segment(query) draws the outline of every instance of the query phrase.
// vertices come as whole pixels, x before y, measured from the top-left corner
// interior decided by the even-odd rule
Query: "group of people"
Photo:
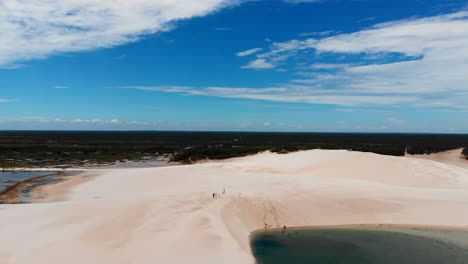
[[[213,193],[212,196],[212,198],[215,198],[219,196],[219,194],[217,193]],[[223,194],[227,193],[226,192],[224,187],[222,193]]]
[[[267,229],[269,227],[267,223],[264,223],[264,228]],[[282,229],[285,230],[287,229],[286,225],[284,225]]]

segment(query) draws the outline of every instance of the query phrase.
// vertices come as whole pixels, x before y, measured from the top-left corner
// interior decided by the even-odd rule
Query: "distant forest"
[[[78,166],[93,163],[108,163],[125,160],[137,160],[145,157],[166,156],[173,162],[190,163],[205,159],[223,159],[248,155],[267,150],[278,153],[286,153],[299,150],[320,149],[342,149],[354,151],[370,152],[387,155],[402,156],[406,153],[413,154],[427,154],[460,148],[464,148],[463,153],[468,158],[468,135],[428,134],[385,134],[341,133],[273,133],[233,132],[95,132],[31,131],[0,131],[0,167],[21,166],[34,167],[60,165]]]
[[[462,153],[468,161],[468,147],[465,147],[462,152]]]

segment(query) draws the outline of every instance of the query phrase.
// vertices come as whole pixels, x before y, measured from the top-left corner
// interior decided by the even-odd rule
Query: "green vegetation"
[[[342,133],[269,133],[213,132],[108,132],[10,131],[2,131],[0,135],[0,162],[5,161],[13,162],[15,166],[23,166],[34,167],[60,165],[76,166],[85,164],[96,163],[105,164],[121,160],[136,160],[144,158],[165,155],[172,157],[170,161],[188,163],[204,159],[222,159],[243,156],[268,150],[279,153],[286,153],[299,150],[318,149],[342,149],[375,153],[387,155],[402,156],[406,151],[411,154],[426,154],[468,146],[468,135],[405,134],[364,134]]]
[[[462,151],[462,153],[468,161],[468,147],[465,147]]]
[[[0,169],[1,171],[5,171],[9,169],[8,168],[16,167],[15,164],[15,160],[9,159],[0,159]]]

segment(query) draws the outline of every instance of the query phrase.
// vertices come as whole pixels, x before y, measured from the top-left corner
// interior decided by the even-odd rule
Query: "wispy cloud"
[[[118,56],[114,59],[118,60],[122,60],[127,58],[128,57],[127,54],[122,54]]]
[[[323,38],[295,39],[283,42],[272,43],[266,52],[256,54],[256,58],[248,63],[253,67],[244,67],[256,69],[255,65],[268,65],[262,69],[290,66],[291,62],[300,61],[319,61],[321,55],[335,56],[337,63],[313,63],[308,67],[297,65],[293,67],[303,70],[300,74],[308,78],[291,80],[286,86],[290,90],[291,84],[297,83],[310,86],[301,88],[304,95],[326,93],[334,93],[346,103],[370,103],[370,98],[376,98],[375,104],[392,104],[416,107],[456,107],[465,108],[468,97],[468,40],[468,12],[462,11],[454,13],[424,18],[397,21],[375,25],[371,28],[348,34],[340,34]],[[354,56],[353,64],[339,63],[341,56]],[[328,73],[320,72],[327,69]]]
[[[358,23],[360,23],[372,21],[378,18],[375,16],[371,16],[373,17],[369,17],[359,20]]]
[[[12,99],[0,98],[0,103],[5,103],[15,101]]]
[[[325,0],[283,0],[284,2],[292,4],[309,3],[315,3],[322,2]]]
[[[254,48],[247,50],[236,53],[236,56],[242,57],[254,54],[263,50],[263,48]]]
[[[190,93],[190,91],[194,91],[194,88],[187,86],[123,86],[119,87],[109,87],[112,89],[131,89],[145,91],[155,91],[173,93]]]
[[[351,67],[351,65],[350,64],[336,63],[316,63],[309,66],[310,69],[317,69],[317,70],[321,69],[325,70],[336,69],[343,69]]]
[[[198,16],[202,16],[239,1],[236,0],[216,0],[200,1],[168,0],[164,1],[152,0],[117,1],[111,0],[89,1],[61,0],[47,0],[27,1],[5,0],[1,2],[0,15],[0,31],[2,35],[0,39],[0,67],[10,67],[21,61],[44,58],[57,53],[89,50],[97,48],[105,48],[136,41],[145,35],[169,30],[174,26],[173,22]]]
[[[68,89],[69,87],[68,86],[60,85],[56,85],[51,87],[54,89]]]
[[[228,27],[218,27],[214,29],[217,31],[229,31],[234,30],[232,28]]]
[[[55,118],[36,116],[22,116],[20,117],[0,117],[0,125],[9,124],[14,124],[18,125],[25,124],[30,124],[34,125],[41,124],[47,124],[52,126],[65,128],[69,127],[82,128],[90,127],[99,128],[105,127],[112,128],[123,128],[146,127],[150,128],[159,126],[159,122],[136,121],[136,120],[127,121],[118,119],[117,118],[111,119],[106,119],[94,118],[90,119],[84,118],[77,118],[69,119],[54,117]]]
[[[374,131],[425,132],[429,131],[436,132],[466,132],[467,126],[466,122],[460,122],[454,121],[448,122],[446,126],[435,125],[431,123],[421,125],[401,119],[395,116],[391,116],[371,122],[355,122],[330,120],[326,122],[315,122],[305,121],[300,123],[292,122],[283,122],[273,121],[274,116],[262,116],[258,121],[228,122],[224,123],[219,121],[215,122],[204,121],[190,122],[147,121],[137,120],[105,119],[94,118],[92,119],[82,118],[70,119],[55,117],[29,116],[4,117],[0,116],[0,129],[24,129],[28,130],[32,129],[39,130],[43,129],[48,130],[54,129],[61,130],[187,130],[192,131],[196,130],[203,131],[218,130],[241,131],[348,131],[363,131],[367,132]]]
[[[404,126],[408,124],[408,122],[397,117],[391,116],[393,117],[388,117],[385,121],[386,123],[391,125],[394,126]]]
[[[241,67],[241,68],[248,69],[268,69],[275,68],[275,66],[271,63],[265,60],[260,58],[250,62],[246,65]]]
[[[263,130],[264,125],[263,121],[235,123],[211,122],[185,122],[151,121],[131,120],[109,119],[94,119],[78,118],[74,119],[56,118],[36,116],[28,116],[4,117],[0,116],[0,129],[22,129],[31,130],[29,129],[39,130],[43,129],[48,130],[54,129],[61,130],[151,130],[174,130],[197,131],[217,131],[221,130],[238,131],[244,131]],[[285,131],[298,129],[299,125],[294,124],[274,123],[269,123],[268,130],[274,131],[279,129]]]
[[[325,37],[331,35],[335,33],[340,33],[332,30],[329,31],[311,32],[304,32],[299,34],[299,36],[304,37],[308,37],[312,36],[319,37]]]
[[[145,91],[152,91],[172,93],[176,93],[184,95],[201,96],[207,96],[227,98],[245,99],[260,100],[278,102],[300,103],[323,104],[328,104],[348,106],[364,105],[368,106],[381,105],[391,106],[401,104],[408,104],[417,102],[422,104],[424,100],[421,96],[411,95],[398,95],[390,96],[383,94],[375,94],[348,92],[339,90],[324,90],[319,87],[315,87],[310,85],[294,84],[285,84],[287,85],[260,88],[242,87],[206,87],[198,88],[194,87],[172,86],[137,86],[119,87],[121,88]]]

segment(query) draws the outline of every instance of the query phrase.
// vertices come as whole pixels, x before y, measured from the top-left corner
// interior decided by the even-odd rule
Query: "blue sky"
[[[167,130],[293,131],[372,132],[434,132],[467,133],[468,127],[468,1],[440,0],[413,1],[343,0],[302,1],[298,0],[258,1],[220,0],[190,1],[174,0],[96,1],[48,0],[28,1],[4,0],[0,5],[0,129]]]

